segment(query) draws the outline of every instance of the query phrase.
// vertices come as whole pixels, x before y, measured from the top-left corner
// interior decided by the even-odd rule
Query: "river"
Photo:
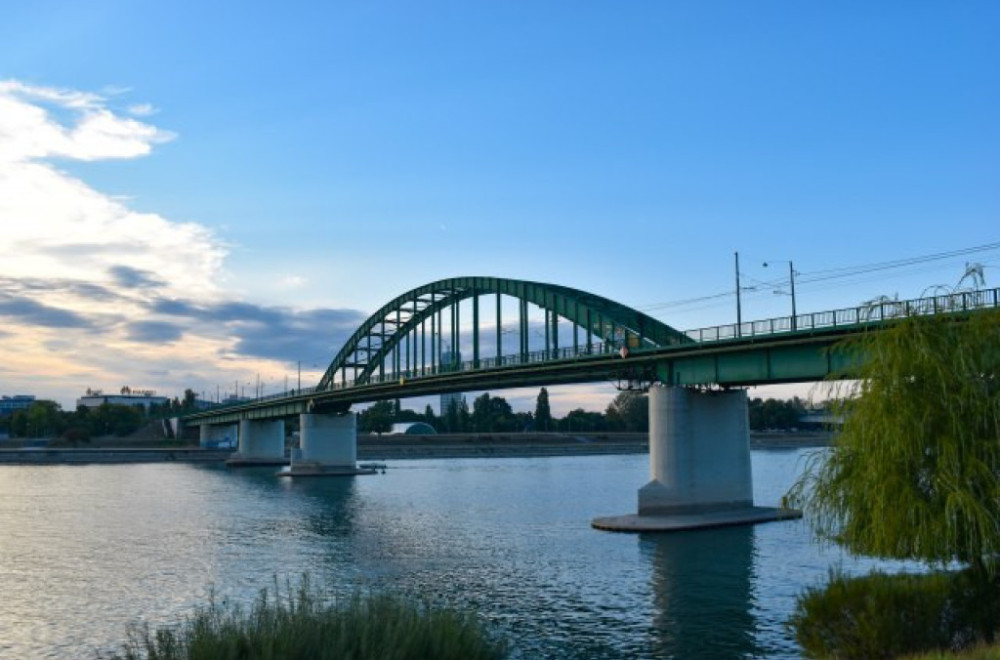
[[[471,611],[512,641],[515,659],[679,658],[796,658],[799,651],[784,625],[802,588],[822,582],[833,565],[855,573],[879,564],[816,545],[804,520],[664,535],[634,535],[599,532],[588,526],[592,517],[634,512],[637,488],[649,480],[647,455],[390,461],[386,474],[351,478],[281,480],[269,469],[228,470],[219,466],[172,464],[67,466],[0,466],[0,658],[91,658],[122,643],[129,625],[175,623],[214,592],[216,599],[247,604],[262,587],[296,580],[303,574],[337,594],[386,589]],[[757,504],[776,504],[801,468],[806,450],[754,450],[752,456]]]

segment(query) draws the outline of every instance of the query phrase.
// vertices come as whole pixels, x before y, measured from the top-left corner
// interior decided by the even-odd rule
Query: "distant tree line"
[[[574,409],[561,418],[552,416],[547,389],[543,387],[538,394],[534,412],[514,412],[504,397],[483,393],[474,399],[470,408],[465,398],[452,399],[448,407],[438,416],[429,404],[422,413],[401,407],[399,400],[380,401],[359,413],[359,429],[366,433],[387,433],[394,424],[424,422],[442,433],[593,432],[646,432],[649,428],[648,395],[638,391],[622,391],[615,397],[603,412],[587,411],[581,408]],[[796,397],[787,401],[783,400],[755,398],[749,401],[749,423],[752,430],[780,429],[785,430],[795,429],[806,410],[803,400]]]
[[[473,399],[471,410],[464,396],[453,400],[440,416],[428,404],[422,413],[401,407],[399,400],[379,401],[359,413],[358,428],[365,433],[385,433],[398,423],[425,422],[441,433],[491,433],[546,432],[576,433],[609,432],[646,432],[649,428],[648,395],[638,391],[621,391],[602,412],[574,409],[561,418],[552,416],[547,388],[539,390],[534,412],[515,412],[504,397],[484,393]],[[97,408],[79,407],[74,411],[63,411],[57,402],[36,401],[28,408],[0,418],[0,429],[15,438],[46,437],[62,437],[74,443],[85,442],[94,437],[111,435],[124,436],[131,434],[149,420],[188,414],[196,410],[196,394],[187,388],[182,399],[175,398],[165,405],[150,407],[104,404]],[[749,401],[749,423],[752,430],[778,429],[785,430],[796,428],[805,410],[804,403],[797,397],[787,401],[755,398]]]
[[[93,437],[114,435],[120,437],[129,435],[151,420],[187,414],[196,410],[196,396],[193,390],[187,388],[182,399],[176,398],[164,405],[151,405],[148,410],[140,405],[103,404],[95,408],[79,406],[73,411],[64,411],[58,403],[45,400],[34,401],[27,409],[14,411],[10,416],[0,416],[0,429],[13,438],[45,438],[60,437],[74,444],[88,441]]]
[[[806,412],[805,404],[801,399],[795,397],[790,400],[766,399],[756,398],[749,400],[749,423],[751,430],[789,430],[801,426],[801,418]]]
[[[613,400],[604,413],[586,411],[580,408],[571,411],[563,418],[552,416],[547,389],[543,387],[538,394],[534,412],[515,412],[504,397],[483,393],[473,400],[471,409],[464,397],[453,399],[441,414],[436,414],[430,405],[426,406],[423,413],[401,408],[398,400],[380,401],[359,413],[359,430],[368,433],[384,433],[398,423],[425,422],[441,433],[476,433],[559,432],[648,431],[648,407],[646,394],[638,392],[622,392]]]

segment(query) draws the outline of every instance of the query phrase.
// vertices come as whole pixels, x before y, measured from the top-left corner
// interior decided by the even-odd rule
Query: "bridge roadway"
[[[754,523],[799,516],[800,512],[754,505],[745,386],[852,377],[864,356],[837,343],[915,315],[964,315],[1000,306],[1000,288],[904,301],[887,301],[845,309],[681,332],[613,301],[564,287],[493,278],[458,278],[425,285],[390,302],[364,323],[339,352],[315,389],[277,395],[188,415],[182,422],[200,426],[203,445],[236,432],[240,445],[235,460],[242,464],[286,463],[284,418],[299,415],[299,447],[293,449],[289,468],[279,474],[298,477],[358,474],[356,416],[348,410],[355,403],[454,392],[607,380],[638,382],[649,388],[650,481],[638,491],[638,513],[594,519],[594,528],[618,531],[669,531],[707,526]],[[459,346],[459,303],[471,298],[473,314],[473,360],[456,365],[443,350],[445,310],[450,317],[450,346]],[[500,355],[502,295],[519,298],[521,351],[515,355]],[[484,357],[479,341],[479,296],[496,294],[496,357]],[[545,309],[545,350],[529,352],[526,305],[529,301]],[[573,347],[559,347],[559,317],[573,322]],[[427,324],[430,328],[430,362],[427,358]],[[356,377],[346,380],[350,368]]]
[[[890,301],[837,310],[798,315],[795,319],[784,317],[693,330],[683,333],[692,341],[664,346],[623,349],[617,344],[607,342],[484,359],[451,366],[437,366],[372,376],[368,383],[331,383],[328,389],[305,388],[191,414],[183,419],[188,425],[221,424],[286,417],[309,412],[346,412],[352,404],[446,393],[608,381],[658,382],[676,386],[717,385],[727,387],[821,381],[835,374],[849,379],[855,366],[850,355],[832,348],[841,340],[875,329],[911,314],[939,314],[1000,307],[1000,288],[904,301]]]

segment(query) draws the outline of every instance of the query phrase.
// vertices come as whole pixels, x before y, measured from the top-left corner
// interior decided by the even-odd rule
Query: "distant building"
[[[106,394],[99,390],[88,389],[85,395],[76,400],[76,404],[78,408],[82,406],[90,408],[97,408],[106,403],[112,405],[121,405],[141,407],[148,411],[151,406],[161,406],[169,403],[169,397],[157,396],[153,390],[135,390],[126,387],[118,394]]]
[[[36,400],[35,395],[21,395],[7,396],[0,397],[0,416],[7,416],[18,410],[24,410],[30,407]]]
[[[394,423],[388,435],[430,435],[438,433],[433,426],[423,422],[413,422],[409,423]]]
[[[838,429],[842,427],[844,420],[843,415],[835,415],[825,410],[808,410],[799,417],[798,424],[801,429],[812,430]]]

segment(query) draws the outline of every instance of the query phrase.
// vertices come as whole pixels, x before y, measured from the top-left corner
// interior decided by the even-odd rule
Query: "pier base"
[[[375,474],[376,470],[369,468],[358,468],[357,463],[357,441],[356,416],[353,412],[339,415],[306,413],[300,415],[300,448],[292,451],[290,466],[276,473],[280,476],[303,477],[338,476],[349,476],[363,474]]]
[[[638,513],[598,518],[591,523],[594,528],[611,531],[636,532],[671,531],[718,526],[755,523],[801,517],[801,512],[788,509],[753,506],[747,397],[745,390],[705,391],[656,384],[649,391],[650,423],[650,465],[651,481],[638,491]]]
[[[235,467],[250,466],[263,466],[284,465],[288,463],[285,457],[285,429],[283,420],[261,421],[241,420],[239,424],[239,440],[238,451],[231,456],[225,463],[229,466]]]

